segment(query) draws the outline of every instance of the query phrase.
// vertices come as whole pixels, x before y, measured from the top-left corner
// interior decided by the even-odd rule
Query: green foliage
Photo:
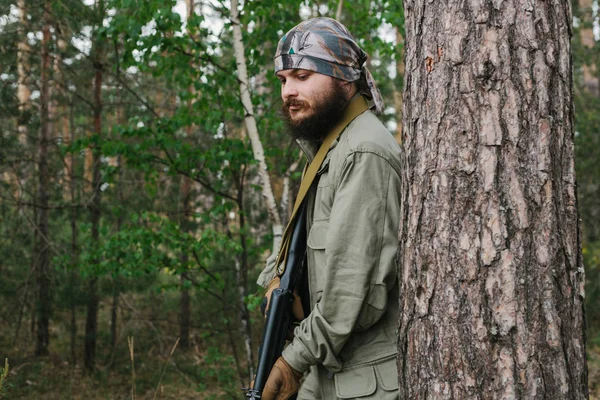
[[[43,105],[40,95],[41,41],[44,8],[25,2],[28,15],[23,37],[14,0],[0,26],[0,73],[0,242],[0,348],[8,348],[12,363],[19,366],[31,352],[35,334],[20,342],[34,328],[36,283],[34,273],[37,213],[39,111],[45,105],[51,112],[51,144],[48,157],[50,234],[45,240],[52,253],[50,284],[52,301],[50,357],[22,367],[12,381],[18,389],[18,396],[33,398],[55,390],[55,381],[74,381],[64,363],[76,370],[81,365],[85,315],[90,298],[88,280],[97,280],[99,307],[97,342],[99,371],[89,376],[81,392],[111,398],[127,393],[131,371],[125,337],[136,336],[136,354],[147,355],[136,362],[137,388],[140,392],[154,390],[161,370],[150,365],[163,365],[164,348],[181,334],[184,292],[189,296],[189,348],[177,348],[177,374],[166,373],[164,383],[177,382],[208,397],[231,399],[239,395],[239,388],[247,377],[239,320],[240,310],[251,313],[253,341],[258,341],[261,318],[254,319],[263,291],[254,284],[273,239],[252,152],[244,127],[245,110],[241,106],[227,2],[197,3],[196,12],[188,19],[176,12],[177,1],[103,0],[90,5],[80,0],[50,1],[51,103]],[[277,197],[281,196],[282,181],[290,165],[299,158],[299,150],[287,134],[279,113],[281,105],[279,83],[273,73],[273,52],[282,33],[310,14],[334,17],[337,1],[320,2],[297,0],[290,2],[248,1],[241,8],[242,31],[258,128]],[[401,5],[378,0],[346,2],[341,18],[372,56],[372,70],[389,106],[393,104],[394,80],[388,78],[388,70],[393,69],[400,49],[388,37],[380,38],[381,20],[402,27]],[[36,93],[20,111],[17,92],[19,77],[18,43],[28,37],[27,84]],[[100,157],[100,222],[96,227],[90,214],[94,200],[92,153]],[[18,124],[27,127],[26,141],[18,137]],[[94,85],[98,76],[102,82],[99,104]],[[299,170],[292,174],[292,187],[300,182]],[[116,338],[111,330],[113,308],[116,316]],[[388,113],[385,122],[395,120],[395,114]],[[116,382],[127,389],[119,391],[111,383]],[[75,352],[71,360],[71,334]]]

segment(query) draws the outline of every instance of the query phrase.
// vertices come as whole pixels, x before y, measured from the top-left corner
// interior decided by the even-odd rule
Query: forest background
[[[318,16],[334,17],[343,22],[371,56],[368,62],[387,104],[382,120],[400,141],[402,113],[403,51],[403,11],[401,2],[376,0],[292,1],[147,0],[0,0],[0,360],[9,362],[8,374],[0,374],[0,397],[63,399],[187,398],[214,399],[240,398],[255,362],[263,319],[257,309],[263,291],[254,283],[287,220],[304,162],[280,119],[279,82],[274,78],[272,58],[278,39],[300,20]],[[598,0],[573,0],[573,53],[576,113],[576,161],[586,278],[589,380],[592,397],[600,397],[600,70],[600,21]]]

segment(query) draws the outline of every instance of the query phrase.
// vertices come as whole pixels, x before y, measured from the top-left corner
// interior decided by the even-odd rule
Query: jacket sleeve
[[[294,341],[283,351],[283,358],[297,371],[304,372],[312,365],[319,364],[334,372],[341,370],[342,364],[338,355],[353,331],[367,329],[381,318],[385,311],[388,292],[396,283],[395,257],[398,244],[398,227],[400,215],[400,177],[384,157],[373,151],[355,151],[346,157],[335,184],[335,193],[325,236],[325,265],[315,265],[323,290],[321,297],[307,318],[296,328]]]
[[[268,284],[276,275],[275,266],[277,256],[277,252],[273,252],[266,260],[266,264],[265,267],[259,276],[256,283],[264,288],[266,288]]]

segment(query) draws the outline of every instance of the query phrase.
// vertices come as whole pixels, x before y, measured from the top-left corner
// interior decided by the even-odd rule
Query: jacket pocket
[[[312,224],[307,241],[307,246],[314,250],[325,250],[326,246],[326,241],[329,221],[316,221]]]
[[[336,394],[338,398],[343,399],[365,398],[365,400],[374,398],[368,397],[376,393],[378,387],[385,392],[393,392],[399,390],[398,377],[396,365],[396,355],[392,357],[386,357],[378,361],[350,368],[334,375]]]
[[[379,383],[381,388],[386,391],[393,391],[398,390],[399,386],[398,381],[398,376],[396,362],[396,357],[394,357],[375,365],[375,369],[377,377]]]
[[[387,288],[385,284],[376,284],[371,286],[365,302],[362,307],[357,322],[357,331],[362,331],[368,329],[378,321],[382,316],[384,314],[388,299],[387,292]]]
[[[313,221],[307,240],[307,255],[309,279],[309,283],[311,295],[311,307],[319,301],[321,297],[323,288],[323,275],[326,268],[326,260],[325,256],[326,242],[329,224],[329,220]]]
[[[376,376],[373,365],[369,364],[343,371],[335,374],[334,377],[336,393],[337,397],[341,399],[350,399],[359,398],[371,395],[376,392],[377,386]]]

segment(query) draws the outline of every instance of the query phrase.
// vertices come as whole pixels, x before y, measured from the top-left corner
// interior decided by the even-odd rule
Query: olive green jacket
[[[321,365],[340,380],[344,379],[343,373],[364,365],[374,365],[394,357],[397,351],[398,288],[395,261],[398,243],[398,229],[400,217],[401,151],[393,136],[369,110],[354,119],[332,145],[318,173],[318,182],[308,194],[307,237],[307,256],[311,312],[294,331],[295,339],[284,349],[283,358],[297,371],[304,372],[314,365]],[[274,274],[274,257],[271,257],[258,282],[264,286]],[[307,143],[299,143],[310,161],[318,149]],[[397,387],[397,375],[392,373],[393,382],[384,383]]]

